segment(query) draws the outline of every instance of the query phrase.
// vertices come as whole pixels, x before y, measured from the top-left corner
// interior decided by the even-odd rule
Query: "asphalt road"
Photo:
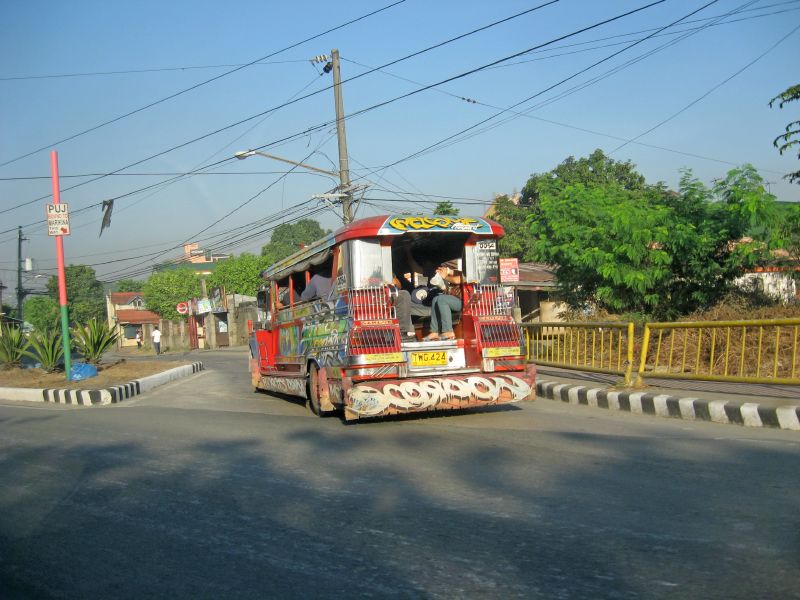
[[[0,598],[560,598],[783,598],[800,598],[797,573],[800,566],[800,436],[795,432],[646,417],[544,400],[485,411],[427,418],[405,418],[346,425],[337,418],[318,419],[299,403],[251,392],[243,352],[201,354],[208,371],[109,407],[36,406],[2,402],[0,416]]]

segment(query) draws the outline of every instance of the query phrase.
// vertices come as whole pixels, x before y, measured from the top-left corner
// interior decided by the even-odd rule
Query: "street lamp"
[[[337,172],[334,172],[325,170],[292,160],[280,157],[256,150],[249,150],[245,151],[237,151],[234,156],[238,159],[243,160],[254,155],[258,155],[290,164],[337,178],[341,175]]]

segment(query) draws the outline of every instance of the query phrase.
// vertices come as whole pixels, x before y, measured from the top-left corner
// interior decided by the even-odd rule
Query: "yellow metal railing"
[[[800,338],[800,319],[703,322],[649,323],[644,326],[638,372],[637,383],[641,383],[644,377],[692,379],[754,383],[800,384],[800,367],[798,363],[798,342]]]
[[[597,323],[572,323],[540,322],[521,324],[525,337],[527,360],[543,365],[589,371],[622,375],[626,384],[631,384],[634,361],[634,323],[607,322]]]
[[[542,365],[622,375],[626,385],[632,385],[634,365],[638,365],[635,382],[638,386],[647,378],[666,378],[753,383],[800,384],[800,318],[790,319],[699,322],[647,323],[636,336],[633,323],[609,322],[594,323],[570,322],[522,323],[528,360]]]

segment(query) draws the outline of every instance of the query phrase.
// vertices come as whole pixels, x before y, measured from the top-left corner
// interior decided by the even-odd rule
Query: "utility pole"
[[[333,75],[337,130],[340,172],[340,187],[343,194],[342,203],[343,223],[348,224],[353,221],[352,204],[352,192],[350,186],[349,165],[347,152],[343,102],[341,88],[340,60],[338,49],[331,49],[331,59]]]
[[[18,225],[18,254],[17,277],[17,286],[16,290],[17,294],[17,316],[22,326],[24,322],[23,309],[23,304],[26,293],[26,291],[23,287],[22,282],[22,242],[27,239],[22,236],[22,227]]]

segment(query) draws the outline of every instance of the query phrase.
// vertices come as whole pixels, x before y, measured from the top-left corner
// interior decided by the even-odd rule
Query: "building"
[[[144,340],[148,340],[154,326],[159,324],[159,316],[155,313],[146,309],[141,292],[111,292],[106,297],[106,303],[109,327],[118,333],[118,348],[136,347],[136,331],[141,331]]]
[[[183,255],[178,259],[155,265],[152,271],[157,272],[166,270],[187,269],[194,271],[197,276],[203,278],[211,275],[217,263],[226,259],[230,258],[230,254],[215,253],[201,248],[198,243],[188,243],[184,244]]]

